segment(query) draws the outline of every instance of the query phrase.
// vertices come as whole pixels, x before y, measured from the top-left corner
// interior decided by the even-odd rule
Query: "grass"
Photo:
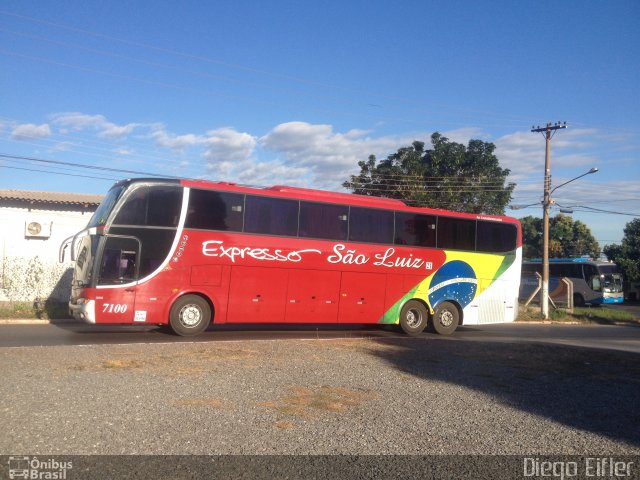
[[[636,323],[640,324],[640,320],[630,313],[626,311],[612,309],[605,307],[585,307],[575,308],[572,313],[563,308],[555,309],[550,306],[549,314],[550,320],[556,322],[579,323],[588,324],[592,323],[599,324]],[[518,321],[543,321],[539,306],[520,306]]]
[[[64,319],[70,318],[69,316],[67,303],[63,302],[56,302],[50,301],[42,302],[36,301],[34,302],[0,302],[0,319],[43,319],[47,320]]]
[[[632,314],[626,311],[610,309],[606,307],[596,307],[592,308],[578,308],[574,309],[573,317],[586,322],[607,323],[627,322],[636,323],[640,323]]]

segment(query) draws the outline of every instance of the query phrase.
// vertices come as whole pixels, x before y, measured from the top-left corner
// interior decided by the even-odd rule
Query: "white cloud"
[[[263,185],[284,184],[300,186],[305,186],[309,185],[309,169],[303,167],[289,166],[278,161],[264,162],[246,161],[235,168],[237,175],[237,180],[242,183],[257,185]]]
[[[128,124],[123,126],[119,126],[108,122],[103,125],[102,129],[98,135],[105,138],[115,139],[122,138],[127,136],[136,128],[137,124]]]
[[[600,136],[599,132],[595,129],[572,129],[570,128],[566,130],[560,130],[561,133],[553,137],[552,143],[554,148],[563,149],[563,148],[582,149],[592,148],[595,140]]]
[[[157,128],[152,132],[151,136],[159,147],[165,148],[177,151],[181,151],[189,147],[203,143],[203,138],[197,135],[193,134],[175,135],[167,133],[163,128]]]
[[[372,154],[382,158],[403,146],[410,145],[413,140],[425,138],[423,136],[387,137],[371,138],[365,130],[350,130],[344,133],[334,132],[333,127],[327,124],[311,124],[304,122],[288,122],[277,126],[259,140],[263,148],[279,153],[285,164],[291,168],[303,168],[314,177],[314,183],[323,188],[336,189],[351,174],[358,173],[358,162],[366,159]]]
[[[511,169],[510,179],[516,181],[532,174],[544,175],[545,155],[545,141],[544,136],[528,132],[517,132],[500,137],[494,142],[497,148],[496,153],[502,167]],[[597,160],[591,152],[598,141],[599,133],[593,129],[576,129],[563,131],[552,139],[552,165],[553,169],[593,166],[597,164]]]
[[[61,141],[63,142],[59,142],[50,150],[55,151],[68,151],[74,148],[77,145],[73,142],[69,141]]]
[[[529,132],[516,132],[499,138],[495,141],[496,149],[495,153],[499,160],[501,167],[511,169],[511,178],[516,180],[530,174],[544,170],[544,143],[540,137]]]
[[[34,125],[36,124],[22,124],[17,126],[13,129],[11,133],[11,137],[16,140],[23,140],[36,139],[47,138],[51,136],[51,130],[48,124]]]
[[[165,126],[161,124],[153,124],[150,136],[158,147],[171,150],[175,153],[182,153],[189,148],[198,148],[206,170],[209,177],[215,177],[215,179],[238,180],[242,173],[251,162],[247,162],[254,153],[257,142],[256,138],[248,133],[239,131],[228,127],[211,130],[203,134],[190,133],[178,135],[167,132]],[[192,162],[183,161],[180,167],[184,170],[187,166],[193,166]],[[199,178],[203,176],[203,171],[196,173],[191,173],[191,175]]]
[[[113,150],[116,154],[124,156],[130,156],[134,154],[134,151],[128,148],[117,148]]]
[[[554,166],[559,168],[564,167],[583,167],[587,166],[591,167],[597,164],[597,160],[592,155],[576,153],[563,155],[559,154],[553,157],[553,162]]]
[[[102,115],[90,115],[77,112],[68,112],[53,115],[53,123],[62,128],[63,133],[68,129],[75,131],[79,131],[88,129],[97,131],[99,136],[104,138],[115,139],[124,138],[131,134],[133,130],[142,125],[135,123],[129,123],[125,125],[118,125],[109,121]]]
[[[205,148],[203,156],[207,161],[208,167],[213,169],[219,163],[225,164],[225,168],[228,168],[228,163],[241,162],[249,158],[253,153],[256,146],[256,137],[247,133],[239,132],[230,128],[222,128],[220,129],[208,131],[203,141]]]

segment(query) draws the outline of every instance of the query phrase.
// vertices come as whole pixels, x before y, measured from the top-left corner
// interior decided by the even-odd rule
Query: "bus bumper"
[[[69,310],[74,319],[83,321],[89,323],[94,324],[96,323],[95,308],[95,300],[91,300],[79,298],[76,303],[69,302]]]
[[[618,297],[605,297],[602,302],[604,304],[619,304],[623,303],[624,300],[622,296]]]

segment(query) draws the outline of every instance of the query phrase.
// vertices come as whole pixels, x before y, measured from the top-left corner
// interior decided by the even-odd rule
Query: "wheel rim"
[[[454,317],[451,311],[446,310],[442,312],[441,312],[439,316],[439,322],[442,326],[446,327],[450,327],[453,323],[454,321]]]
[[[406,322],[408,327],[412,328],[416,328],[421,325],[422,321],[422,315],[420,311],[416,309],[409,309],[406,314]]]
[[[179,315],[179,320],[181,325],[187,328],[192,328],[198,325],[202,318],[202,311],[197,305],[193,304],[187,304],[180,310]]]

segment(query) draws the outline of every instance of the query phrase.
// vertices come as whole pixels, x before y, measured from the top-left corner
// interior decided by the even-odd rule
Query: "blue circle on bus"
[[[473,269],[467,262],[456,260],[444,264],[434,275],[430,284],[429,302],[434,308],[443,301],[450,300],[454,300],[463,308],[470,304],[477,292],[477,278]]]

